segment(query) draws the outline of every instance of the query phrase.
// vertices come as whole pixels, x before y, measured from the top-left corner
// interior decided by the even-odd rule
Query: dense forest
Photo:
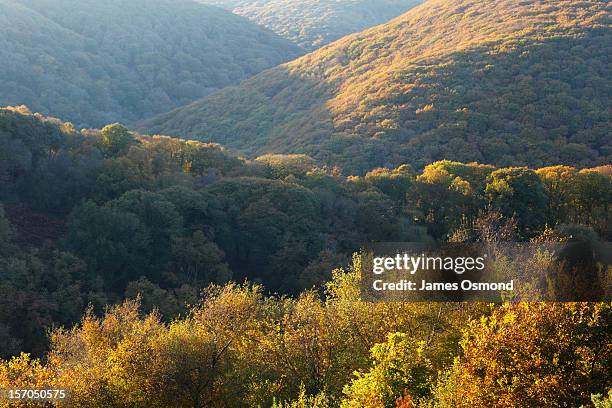
[[[303,53],[297,46],[262,27],[222,9],[185,0],[106,0],[0,0],[0,106],[25,104],[36,111],[61,117],[78,125],[98,127],[114,121],[131,122],[158,114],[191,102],[225,86],[237,83],[263,70],[289,60]]]
[[[339,40],[291,62],[283,63],[342,35],[383,21],[421,2],[409,0],[0,0],[0,107],[0,136],[0,408],[62,407],[73,408],[549,408],[610,408],[612,404],[612,268],[604,257],[552,259],[546,248],[575,244],[602,247],[612,240],[611,4],[604,0],[430,0],[388,23]],[[520,291],[505,293],[492,302],[367,302],[362,294],[369,244],[395,242],[504,248],[518,244],[543,249],[528,258],[499,257],[492,267],[503,276],[532,272],[524,291],[598,291],[583,302],[525,302]],[[7,389],[67,390],[67,400],[42,402],[8,400]]]
[[[68,387],[74,407],[214,407],[219,406],[342,407],[447,406],[485,407],[519,401],[521,406],[577,406],[598,400],[610,382],[610,307],[604,304],[574,304],[492,305],[368,303],[359,300],[359,247],[367,241],[440,241],[461,242],[523,240],[611,239],[612,167],[581,169],[569,166],[498,168],[484,164],[438,161],[417,172],[408,165],[373,169],[363,176],[347,176],[304,155],[265,155],[251,161],[228,154],[220,145],[133,133],[118,123],[100,129],[76,131],[71,124],[29,112],[25,107],[0,109],[0,271],[0,358],[0,385]]]
[[[386,22],[391,19],[400,15],[422,2],[421,0],[270,0],[196,0],[200,2],[225,8],[237,14],[245,17],[260,25],[265,26],[281,36],[290,40],[310,51],[321,47],[348,34],[360,31]]]
[[[289,63],[264,72],[236,87],[230,87],[195,103],[145,122],[140,130],[220,143],[253,157],[266,153],[305,153],[327,164],[340,166],[349,173],[363,174],[376,166],[395,167],[406,161],[417,168],[442,159],[484,162],[500,166],[523,165],[538,167],[559,164],[593,166],[610,163],[610,102],[611,56],[610,3],[602,0],[583,2],[563,0],[553,2],[540,0],[453,1],[431,0],[385,25],[342,39],[327,47]]]

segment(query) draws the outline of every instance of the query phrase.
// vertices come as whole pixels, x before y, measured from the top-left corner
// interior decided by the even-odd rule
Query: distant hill
[[[370,27],[383,23],[402,14],[424,0],[197,0],[203,3],[219,6],[230,10],[239,15],[246,17],[259,24],[267,27],[283,37],[291,40],[308,50],[313,50],[351,33],[358,32]]]
[[[264,28],[222,9],[185,0],[0,0],[0,105],[25,104],[37,111],[62,117],[80,126],[97,126],[116,121],[129,122],[151,116],[188,103],[225,86],[237,83],[265,69],[294,58],[302,53],[299,48]]]
[[[387,24],[340,40],[327,47],[289,63],[264,72],[236,87],[229,88],[187,106],[149,120],[141,127],[148,131],[218,142],[253,156],[271,152],[306,153],[326,162],[341,165],[349,172],[362,172],[374,166],[394,166],[405,161],[417,166],[441,159],[483,162],[503,166],[524,164],[537,167],[555,163],[589,166],[612,161],[610,100],[612,93],[612,43],[610,18],[612,6],[606,1],[561,1],[527,0],[462,1],[431,0]]]

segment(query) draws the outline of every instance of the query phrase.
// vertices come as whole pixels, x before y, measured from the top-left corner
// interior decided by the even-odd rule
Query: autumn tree
[[[408,336],[402,333],[389,333],[386,342],[375,345],[372,350],[373,367],[367,372],[359,375],[345,389],[346,399],[341,403],[342,408],[360,407],[383,408],[396,406],[396,401],[402,398],[406,394],[415,397],[421,397],[429,394],[429,386],[434,375],[432,363],[428,360],[424,342],[416,343]]]
[[[299,154],[285,155],[277,154],[268,154],[257,158],[255,161],[264,165],[270,177],[276,179],[283,179],[291,175],[298,177],[303,177],[312,169],[316,167],[316,163],[310,156]]]
[[[116,123],[104,127],[101,131],[101,143],[108,156],[113,157],[126,153],[129,147],[135,140],[130,134],[127,128],[120,124]]]
[[[475,320],[466,329],[461,345],[463,351],[447,380],[448,384],[440,386],[438,400],[439,406],[473,407],[478,406],[513,406],[530,407],[553,406],[579,406],[589,403],[592,394],[604,393],[610,382],[609,368],[612,358],[608,339],[610,330],[611,312],[610,305],[599,303],[523,303],[502,306],[490,316]]]
[[[366,183],[370,184],[386,195],[398,205],[398,210],[402,210],[408,199],[407,195],[414,189],[414,183],[415,175],[411,167],[407,165],[403,165],[393,170],[383,168],[379,168],[367,173],[364,178]]]
[[[417,189],[410,201],[417,213],[417,217],[427,223],[432,234],[437,238],[441,238],[451,230],[457,228],[468,219],[468,221],[475,216],[478,208],[483,206],[483,192],[486,178],[493,171],[492,167],[476,164],[464,164],[446,160],[433,163],[425,167],[422,172],[417,178]]]
[[[527,235],[532,234],[545,226],[549,220],[548,205],[549,199],[546,195],[539,177],[532,169],[514,167],[496,170],[488,177],[485,191],[488,202],[492,207],[508,218],[515,217],[522,232]]]
[[[546,193],[549,198],[549,203],[552,216],[557,223],[568,222],[570,215],[575,212],[574,207],[577,206],[578,192],[578,170],[570,166],[554,166],[538,169],[536,172],[542,181],[542,184]]]

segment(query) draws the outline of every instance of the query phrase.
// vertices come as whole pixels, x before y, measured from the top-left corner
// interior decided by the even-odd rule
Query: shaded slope
[[[391,19],[402,14],[424,0],[197,0],[201,2],[226,8],[259,24],[267,27],[283,37],[289,39],[308,50],[313,50],[349,34],[386,22]]]
[[[218,8],[183,0],[134,0],[130,1],[58,0],[0,0],[0,105],[25,104],[37,111],[62,117],[79,125],[98,126],[114,121],[129,122],[163,112],[190,102],[228,85],[235,84],[265,69],[298,56],[301,52],[296,46],[245,19]]]
[[[408,162],[418,166],[440,159],[467,161],[476,160],[498,165],[525,164],[537,167],[553,163],[584,165],[600,164],[611,160],[610,133],[611,64],[610,7],[605,1],[579,2],[574,1],[498,0],[489,2],[432,0],[385,25],[343,39],[314,53],[263,73],[235,88],[231,88],[147,122],[144,127],[150,131],[216,141],[252,155],[268,152],[303,152],[332,163],[339,163],[351,172]]]

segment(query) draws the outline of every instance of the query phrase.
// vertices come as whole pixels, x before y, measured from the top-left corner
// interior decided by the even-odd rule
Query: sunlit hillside
[[[298,56],[302,52],[296,46],[248,20],[221,9],[185,0],[110,0],[106,1],[84,0],[0,0],[0,105],[26,104],[37,111],[62,117],[80,126],[100,126],[113,121],[130,122],[164,112],[197,99],[225,86],[237,83],[265,69]]]
[[[297,60],[265,72],[234,88],[230,88],[170,113],[156,117],[142,125],[148,131],[218,142],[251,155],[273,152],[304,152],[329,163],[340,164],[351,172],[361,172],[377,165],[396,165],[405,161],[417,166],[441,159],[485,162],[498,165],[521,164],[540,166],[555,163],[582,165],[600,164],[610,160],[610,59],[612,43],[609,18],[611,7],[606,1],[583,2],[566,0],[552,2],[539,0],[451,1],[431,0],[387,24],[346,38]]]

